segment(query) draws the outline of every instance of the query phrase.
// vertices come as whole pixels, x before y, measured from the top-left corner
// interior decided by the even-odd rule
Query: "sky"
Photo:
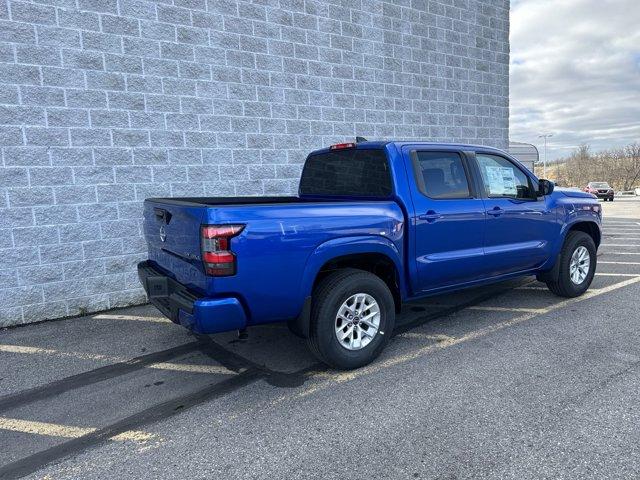
[[[541,161],[543,156],[543,139],[537,136],[544,133],[554,134],[548,141],[548,159],[552,160],[567,155],[580,144],[586,143],[595,151],[622,146],[636,141],[640,143],[640,0],[511,0],[510,139],[531,143],[539,147]]]

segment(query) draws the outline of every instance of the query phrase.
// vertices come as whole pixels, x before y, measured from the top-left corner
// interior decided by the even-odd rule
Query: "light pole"
[[[544,150],[543,171],[543,177],[546,178],[546,172],[547,152],[547,139],[553,136],[553,134],[551,133],[548,133],[544,134],[538,135],[538,138],[544,138]]]

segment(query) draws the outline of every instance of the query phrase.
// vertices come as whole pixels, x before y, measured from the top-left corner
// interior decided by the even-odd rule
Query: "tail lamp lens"
[[[237,262],[235,254],[231,250],[230,243],[230,239],[240,234],[245,225],[208,225],[202,227],[202,257],[206,274],[213,276],[226,276],[235,275],[237,268]]]

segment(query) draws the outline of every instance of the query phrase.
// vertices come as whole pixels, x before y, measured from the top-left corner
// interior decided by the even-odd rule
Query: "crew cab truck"
[[[154,198],[144,201],[144,229],[149,253],[148,260],[138,265],[139,276],[151,302],[173,321],[199,333],[208,334],[286,320],[294,333],[307,339],[312,353],[332,367],[351,370],[371,362],[381,351],[394,331],[395,318],[402,302],[520,276],[535,275],[555,294],[572,298],[586,292],[594,276],[601,233],[601,206],[589,193],[555,188],[552,182],[538,179],[515,159],[501,150],[479,146],[417,142],[366,142],[338,144],[309,154],[304,166],[297,197]]]

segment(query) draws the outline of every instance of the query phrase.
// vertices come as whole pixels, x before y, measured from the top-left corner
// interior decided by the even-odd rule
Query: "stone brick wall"
[[[508,0],[156,0],[0,0],[0,326],[35,321],[144,302],[133,267],[146,253],[140,230],[141,202],[146,196],[294,194],[304,157],[309,150],[360,135],[374,139],[411,138],[482,143],[506,148],[508,124]]]

